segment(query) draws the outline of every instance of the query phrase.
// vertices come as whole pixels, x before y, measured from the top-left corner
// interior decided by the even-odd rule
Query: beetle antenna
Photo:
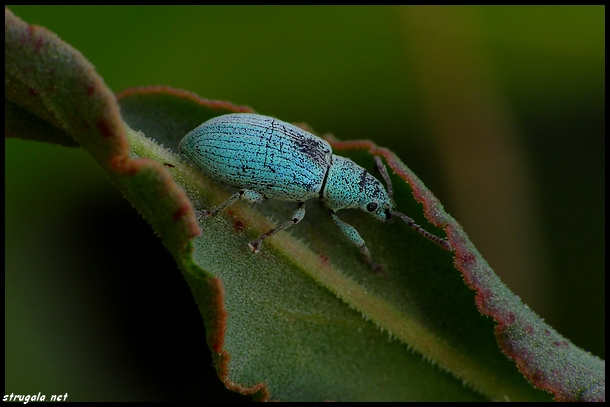
[[[390,211],[390,215],[396,216],[400,218],[404,221],[412,228],[425,237],[430,240],[436,243],[448,251],[453,251],[451,244],[445,239],[439,237],[430,233],[414,222],[414,220],[402,213],[395,211]]]
[[[409,226],[428,239],[436,243],[448,251],[453,251],[451,244],[446,240],[430,233],[417,224],[413,219],[402,213],[395,211],[390,211],[391,215],[399,217],[409,225]],[[393,187],[386,167],[379,156],[375,156],[376,166],[385,182],[387,187],[387,191],[391,199],[393,199]]]
[[[381,175],[385,182],[387,187],[387,191],[391,199],[393,199],[393,188],[387,169],[379,156],[375,156],[375,160],[377,167],[378,170],[380,171]]]

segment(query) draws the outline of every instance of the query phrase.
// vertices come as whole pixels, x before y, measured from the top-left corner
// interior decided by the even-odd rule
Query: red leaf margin
[[[475,291],[475,303],[480,313],[496,320],[495,335],[498,343],[504,354],[514,361],[520,372],[536,387],[552,393],[557,401],[605,401],[605,361],[576,346],[548,325],[513,293],[507,287],[494,272],[472,243],[459,223],[444,211],[441,204],[431,191],[425,188],[417,176],[401,162],[395,154],[383,147],[379,147],[370,141],[339,141],[329,134],[324,137],[335,150],[362,149],[374,156],[381,156],[385,158],[390,168],[412,188],[415,200],[423,204],[425,217],[434,225],[445,230],[448,240],[454,249],[454,265],[461,273],[466,284]]]

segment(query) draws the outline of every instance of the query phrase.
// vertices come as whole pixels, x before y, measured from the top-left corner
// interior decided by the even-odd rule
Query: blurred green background
[[[605,24],[604,7],[127,7],[9,6],[14,13],[28,23],[45,26],[85,55],[114,92],[137,86],[164,85],[190,90],[205,98],[227,100],[291,122],[306,122],[320,133],[331,132],[341,139],[370,139],[395,151],[440,199],[449,213],[459,220],[479,250],[510,288],[557,330],[579,346],[605,358],[604,270],[605,210]],[[167,251],[84,151],[7,138],[6,142],[5,394],[69,394],[68,400],[240,400],[223,388],[213,370],[201,320],[189,290]]]

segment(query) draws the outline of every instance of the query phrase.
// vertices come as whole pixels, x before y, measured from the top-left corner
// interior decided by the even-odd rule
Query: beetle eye
[[[372,202],[367,205],[367,210],[370,212],[372,212],[376,210],[378,205],[377,204],[376,202]]]

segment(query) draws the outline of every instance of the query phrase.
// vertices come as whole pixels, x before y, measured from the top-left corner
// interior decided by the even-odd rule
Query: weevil
[[[339,218],[336,212],[342,209],[358,208],[385,222],[389,222],[393,217],[401,218],[415,230],[428,239],[451,251],[452,247],[449,242],[428,232],[418,225],[408,216],[396,211],[392,196],[392,187],[388,173],[380,158],[376,157],[377,166],[388,188],[352,160],[333,154],[331,146],[324,140],[296,126],[271,117],[246,113],[237,113],[214,117],[189,132],[180,142],[179,150],[197,169],[215,179],[240,189],[219,206],[200,212],[200,217],[212,216],[241,199],[251,203],[259,203],[267,198],[299,203],[291,219],[268,231],[248,244],[255,253],[259,251],[263,240],[300,222],[305,217],[305,202],[310,199],[319,198],[329,210],[332,219],[349,241],[359,248],[367,264],[377,270],[382,267],[373,261],[365,242],[355,228]]]

